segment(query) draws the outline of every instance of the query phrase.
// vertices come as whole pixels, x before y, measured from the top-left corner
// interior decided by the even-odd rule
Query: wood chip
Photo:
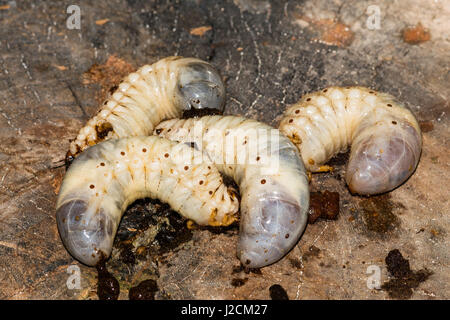
[[[102,20],[98,20],[95,22],[97,25],[101,25],[100,26],[105,24],[105,23],[109,22],[109,19],[100,19]]]
[[[212,27],[210,26],[203,26],[195,28],[194,28],[190,30],[190,33],[191,35],[202,36],[208,31],[212,29]]]

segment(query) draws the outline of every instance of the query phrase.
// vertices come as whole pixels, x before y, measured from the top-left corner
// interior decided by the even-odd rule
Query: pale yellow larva
[[[155,126],[162,120],[180,116],[184,110],[208,108],[215,109],[223,109],[225,94],[225,87],[219,74],[209,63],[195,58],[167,57],[151,65],[145,65],[135,72],[130,74],[125,78],[112,95],[108,98],[95,116],[89,120],[85,126],[81,128],[77,136],[71,143],[66,156],[66,162],[70,163],[71,160],[88,147],[107,139],[146,135],[151,134]]]
[[[422,145],[421,133],[417,120],[411,112],[391,95],[362,87],[330,87],[320,91],[305,95],[300,101],[287,109],[280,123],[279,129],[297,145],[307,169],[313,172],[327,171],[330,167],[323,165],[339,152],[343,152],[351,145],[350,159],[346,171],[346,182],[352,192],[365,195],[378,194],[392,190],[404,182],[414,171],[419,161]]]
[[[237,254],[244,266],[255,268],[266,266],[279,260],[296,244],[306,226],[309,203],[309,188],[304,166],[296,148],[289,140],[276,129],[257,121],[235,116],[206,116],[199,118],[194,118],[182,120],[174,119],[162,122],[155,128],[155,133],[168,139],[192,144],[198,149],[207,154],[222,173],[233,178],[239,187],[241,196],[240,212],[241,210],[240,228]]]
[[[87,265],[95,265],[102,256],[108,257],[111,253],[113,241],[122,216],[128,205],[137,199],[146,197],[157,198],[167,203],[176,211],[200,225],[228,225],[234,221],[239,208],[239,202],[234,192],[223,184],[222,177],[212,162],[199,151],[188,146],[155,136],[116,139],[102,142],[82,152],[73,162],[66,173],[59,192],[56,208],[56,218],[61,238],[67,249],[75,258]]]

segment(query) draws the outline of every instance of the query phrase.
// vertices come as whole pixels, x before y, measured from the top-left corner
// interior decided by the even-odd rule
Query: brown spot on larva
[[[119,85],[115,85],[113,86],[109,89],[109,93],[112,94],[117,90],[118,86]]]
[[[301,111],[298,109],[296,111],[295,109],[295,114],[297,114]]]
[[[209,191],[209,194],[212,195],[213,193],[213,191]]]
[[[123,151],[119,153],[123,156],[125,156],[125,152]]]
[[[264,180],[263,178],[261,181],[261,184],[265,184],[266,182],[265,178]]]
[[[171,128],[169,128],[168,131],[169,133],[171,130]]]
[[[142,150],[143,153],[147,152],[147,150],[148,149],[144,148]]]
[[[312,100],[311,99],[310,97],[305,100],[308,101],[308,102]]]
[[[101,166],[105,166],[105,163],[103,162],[100,163]]]
[[[256,161],[259,161],[261,159],[259,158],[261,157],[257,156]]]
[[[92,183],[90,186],[90,189],[94,189],[95,187]]]
[[[184,166],[184,170],[186,170],[186,172],[189,168],[189,166]]]
[[[387,105],[388,107],[392,107],[392,104],[388,103]]]
[[[316,162],[312,159],[309,159],[308,162],[310,165],[314,165],[315,163]]]
[[[329,89],[324,89],[323,91],[325,94],[328,90]]]
[[[164,155],[165,158],[168,158],[169,156],[168,152],[167,154],[166,152]]]
[[[244,262],[248,265],[251,263],[251,260],[248,259]]]
[[[293,123],[294,120],[293,119],[289,119],[288,123],[289,121],[289,123]]]
[[[97,125],[95,129],[96,129],[98,139],[100,141],[104,140],[107,136],[109,132],[113,131],[113,129],[112,125],[108,122],[102,122],[101,124]]]
[[[372,91],[369,91],[370,94],[374,94],[376,92]]]
[[[397,121],[392,121],[392,124],[396,125],[397,123]]]
[[[211,168],[211,166],[208,166],[209,171]]]
[[[199,181],[199,185],[201,185],[205,182],[202,180],[201,180]]]
[[[80,220],[80,218],[77,214],[77,216],[75,216],[75,220],[78,221]]]
[[[416,26],[403,29],[402,34],[403,41],[409,44],[416,45],[430,40],[431,36],[430,32],[422,26],[423,25],[419,22]]]
[[[288,239],[290,235],[287,233],[285,236],[286,239]]]

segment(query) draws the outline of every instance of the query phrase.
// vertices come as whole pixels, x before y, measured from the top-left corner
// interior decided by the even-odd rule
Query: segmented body
[[[113,241],[121,218],[128,205],[137,199],[146,197],[157,198],[167,203],[179,213],[201,225],[228,225],[234,221],[239,208],[239,202],[234,192],[223,184],[222,178],[212,162],[205,158],[200,162],[195,159],[203,159],[201,152],[186,145],[177,143],[155,136],[135,137],[105,141],[87,149],[76,158],[68,169],[61,186],[56,205],[56,216],[59,232],[64,243],[69,252],[80,261],[88,265],[95,265],[103,255],[107,257],[111,254]]]
[[[305,95],[300,101],[287,109],[280,123],[279,129],[297,145],[307,169],[313,172],[327,171],[329,167],[323,165],[339,152],[344,152],[351,145],[350,159],[346,171],[346,182],[352,192],[366,195],[382,193],[391,190],[404,182],[414,172],[420,157],[422,144],[420,128],[413,114],[402,104],[389,94],[382,93],[363,87],[331,87],[320,91]]]
[[[76,138],[71,143],[66,159],[71,160],[86,148],[99,142],[113,138],[118,138],[135,136],[150,135],[157,124],[164,119],[179,117],[183,111],[193,108],[201,109],[206,107],[221,109],[224,103],[225,89],[219,73],[209,64],[196,58],[168,57],[150,65],[145,65],[135,72],[128,75],[109,98],[105,102],[99,111],[79,132]]]
[[[280,259],[296,244],[306,225],[309,202],[309,189],[304,167],[296,148],[289,140],[276,129],[257,121],[233,116],[206,116],[201,118],[179,120],[173,119],[160,123],[155,130],[155,134],[173,140],[188,143],[207,154],[221,172],[233,178],[240,188],[241,201],[240,208],[241,214],[239,239],[237,253],[242,263],[249,267],[263,267]]]

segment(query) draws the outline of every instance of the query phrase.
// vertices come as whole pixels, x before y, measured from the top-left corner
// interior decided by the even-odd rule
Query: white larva
[[[392,190],[404,182],[414,171],[419,161],[422,145],[421,132],[417,121],[411,112],[391,95],[374,91],[363,87],[331,87],[321,91],[305,95],[300,101],[287,109],[280,123],[279,129],[297,145],[307,169],[313,172],[325,171],[330,168],[324,165],[327,161],[340,152],[344,152],[351,145],[350,159],[346,171],[346,181],[351,192],[366,195],[378,194]]]
[[[151,65],[145,65],[135,72],[128,75],[113,94],[106,100],[96,116],[90,119],[71,143],[66,158],[68,162],[88,147],[106,139],[136,136],[150,135],[157,124],[164,119],[179,117],[184,110],[208,108],[215,109],[223,109],[225,94],[224,85],[218,72],[209,64],[204,61],[195,58],[167,57]]]
[[[182,120],[174,119],[159,123],[154,133],[172,140],[194,144],[196,148],[207,154],[222,173],[233,178],[240,188],[241,200],[240,209],[241,213],[239,238],[237,254],[244,266],[253,268],[266,266],[279,260],[296,244],[307,223],[307,210],[309,206],[309,190],[305,169],[295,146],[278,130],[257,121],[234,116],[204,116],[206,117]]]
[[[85,150],[73,161],[63,180],[57,200],[56,211],[57,224],[63,242],[70,253],[77,259],[87,265],[95,265],[102,256],[108,257],[111,253],[113,241],[122,216],[128,205],[137,199],[146,197],[157,198],[167,203],[176,211],[200,225],[228,225],[234,221],[239,208],[239,202],[233,190],[226,187],[219,172],[208,158],[204,158],[201,152],[189,146],[155,136],[116,139],[102,142]],[[197,159],[203,159],[200,163]]]

